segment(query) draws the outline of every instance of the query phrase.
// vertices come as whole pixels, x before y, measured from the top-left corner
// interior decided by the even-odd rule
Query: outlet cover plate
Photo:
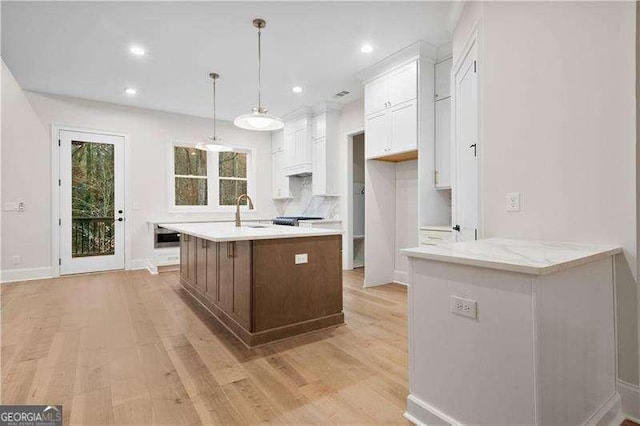
[[[304,264],[308,263],[308,254],[306,253],[302,254],[296,254],[295,257],[295,264]]]
[[[521,210],[521,193],[517,192],[512,192],[514,193],[507,193],[506,202],[506,208],[508,212],[520,212]]]
[[[469,299],[454,295],[451,295],[450,301],[450,305],[451,313],[459,315],[473,319],[477,319],[477,301]]]

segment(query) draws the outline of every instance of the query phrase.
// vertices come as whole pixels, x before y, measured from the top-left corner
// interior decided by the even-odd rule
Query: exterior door
[[[124,269],[125,263],[124,251],[125,219],[124,202],[124,137],[119,136],[60,130],[59,136],[60,162],[60,179],[59,183],[60,199],[60,274],[69,274]]]
[[[457,71],[455,77],[455,150],[456,162],[455,201],[455,211],[454,228],[457,232],[457,240],[465,241],[478,239],[478,156],[478,83],[476,46],[474,45],[469,51],[461,66]]]

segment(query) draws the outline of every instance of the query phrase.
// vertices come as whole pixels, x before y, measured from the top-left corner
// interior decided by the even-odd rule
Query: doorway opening
[[[353,177],[352,181],[353,195],[353,207],[351,212],[353,228],[353,268],[364,268],[365,232],[365,168],[364,133],[353,135],[352,141],[353,153]]]

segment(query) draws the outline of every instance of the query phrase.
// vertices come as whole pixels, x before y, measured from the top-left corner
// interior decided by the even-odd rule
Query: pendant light
[[[258,29],[258,105],[252,109],[251,113],[239,116],[234,120],[234,124],[238,127],[249,130],[260,131],[271,131],[280,129],[284,127],[284,123],[280,118],[267,114],[268,108],[261,106],[261,30],[267,25],[264,19],[253,19],[253,26]]]
[[[213,82],[213,136],[209,136],[210,143],[198,143],[195,148],[206,151],[223,152],[232,151],[232,148],[228,146],[220,144],[220,139],[216,135],[216,81],[220,76],[216,73],[210,73],[209,76]]]

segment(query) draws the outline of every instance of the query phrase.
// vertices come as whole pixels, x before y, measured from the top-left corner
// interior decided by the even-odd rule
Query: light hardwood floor
[[[362,271],[344,273],[344,306],[346,325],[287,340],[249,351],[181,288],[176,271],[153,276],[143,271],[98,274],[1,285],[1,403],[6,404],[63,404],[64,424],[252,424],[260,422],[298,424],[408,424],[403,418],[407,393],[407,343],[406,288],[394,284],[362,290]]]

